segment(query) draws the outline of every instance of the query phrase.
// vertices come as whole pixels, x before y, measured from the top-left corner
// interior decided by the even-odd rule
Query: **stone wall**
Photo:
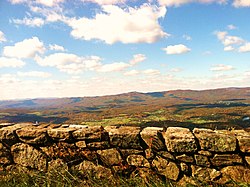
[[[47,172],[56,167],[61,168],[66,168],[69,172],[75,170],[80,171],[83,175],[90,172],[98,178],[104,178],[108,179],[120,175],[127,177],[138,175],[146,179],[149,176],[159,177],[174,181],[181,185],[186,183],[197,184],[212,181],[216,183],[224,184],[232,180],[238,182],[244,182],[250,184],[250,133],[243,130],[218,130],[200,129],[196,128],[192,131],[186,128],[174,127],[165,128],[153,127],[149,127],[142,129],[139,127],[119,126],[121,127],[111,126],[104,127],[100,126],[66,125],[37,125],[25,123],[19,124],[6,124],[0,124],[0,173],[4,171],[10,171],[11,169],[21,167],[30,170],[35,170]]]

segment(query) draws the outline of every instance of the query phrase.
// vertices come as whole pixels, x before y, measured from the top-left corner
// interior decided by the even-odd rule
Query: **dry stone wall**
[[[99,126],[67,125],[36,125],[28,123],[12,124],[8,123],[0,124],[0,172],[9,171],[14,168],[24,168],[28,170],[35,170],[47,172],[54,168],[64,168],[70,172],[76,170],[83,175],[91,173],[95,175],[95,177],[109,179],[118,176],[132,177],[138,175],[144,178],[151,176],[160,177],[164,179],[175,181],[180,185],[184,185],[188,183],[196,185],[205,182],[209,183],[212,182],[222,184],[226,184],[232,180],[236,182],[250,184],[250,133],[243,130],[218,130],[200,129],[196,128],[191,131],[187,128],[173,127],[164,128],[154,127],[149,127],[145,128],[125,126],[109,126],[105,127]]]

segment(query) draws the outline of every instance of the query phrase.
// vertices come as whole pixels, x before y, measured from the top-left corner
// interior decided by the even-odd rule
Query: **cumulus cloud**
[[[250,0],[234,0],[233,5],[235,7],[250,7]]]
[[[166,13],[166,7],[158,7],[151,5],[145,4],[141,6],[133,8],[134,7],[125,8],[123,9],[117,6],[113,5],[102,5],[102,12],[97,13],[94,18],[88,18],[84,17],[80,18],[69,18],[65,20],[65,23],[69,25],[72,29],[71,34],[74,38],[85,40],[91,40],[95,39],[103,41],[108,44],[112,44],[117,42],[128,43],[152,43],[160,39],[169,35],[163,31],[157,19],[164,17]],[[109,25],[113,25],[112,27]]]
[[[184,4],[191,3],[201,3],[205,4],[214,3],[224,4],[227,3],[227,0],[158,0],[158,1],[160,5],[169,6],[176,6],[176,7],[180,6]]]
[[[0,30],[0,43],[3,42],[7,41],[3,32]]]
[[[108,5],[119,4],[124,3],[128,0],[81,0],[84,2],[89,2],[96,3],[100,5]]]
[[[59,4],[65,1],[66,0],[8,0],[13,4],[20,4],[24,3],[29,4],[38,4],[49,7],[57,6]]]
[[[64,47],[59,45],[55,44],[54,45],[50,44],[49,47],[50,50],[59,51],[65,51]]]
[[[127,76],[134,76],[139,74],[140,72],[136,70],[132,70],[125,72],[124,75]]]
[[[225,31],[219,31],[214,33],[216,34],[216,35],[219,40],[221,41],[224,46],[228,46],[236,44],[236,45],[240,45],[240,44],[244,43],[244,40],[241,38],[237,36],[233,36],[227,35],[229,34]]]
[[[45,48],[43,42],[41,41],[36,37],[31,37],[33,38],[22,40],[24,41],[19,42],[14,44],[14,46],[5,46],[3,49],[3,55],[7,57],[22,58],[32,58],[36,56],[38,54],[42,54],[45,52]]]
[[[23,77],[32,77],[47,78],[51,76],[51,75],[50,73],[39,71],[30,71],[26,72],[18,72],[17,75]]]
[[[0,57],[0,68],[5,67],[14,67],[12,68],[23,67],[25,65],[25,64],[26,63],[21,60],[14,58],[12,58]]]
[[[246,43],[240,47],[239,48],[239,52],[250,52],[250,42],[249,42],[247,43]]]
[[[164,50],[166,53],[167,54],[171,55],[176,54],[181,54],[186,53],[191,51],[191,49],[186,46],[182,44],[177,44],[179,45],[174,45],[166,46],[168,47],[161,49]]]
[[[143,54],[135,54],[134,56],[133,54],[133,58],[134,59],[130,60],[130,64],[133,65],[137,64],[146,60],[146,56]]]
[[[234,67],[230,65],[218,64],[216,65],[215,65],[209,70],[214,71],[227,71],[235,69],[234,68]]]
[[[80,57],[74,54],[66,53],[54,53],[56,54],[52,54],[43,58],[39,57],[36,57],[36,61],[39,65],[44,66],[56,67],[57,68],[61,71],[64,72],[71,74],[77,73],[81,73],[83,71],[89,70],[93,70],[100,66],[101,64],[101,58],[96,56],[82,57]]]
[[[26,17],[23,19],[12,19],[11,22],[15,23],[13,24],[22,25],[26,25],[32,27],[40,27],[44,25],[45,23],[45,21],[41,18],[36,17],[32,18],[28,18]]]

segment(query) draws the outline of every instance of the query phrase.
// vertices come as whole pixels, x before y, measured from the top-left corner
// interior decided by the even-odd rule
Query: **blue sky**
[[[245,87],[250,86],[250,26],[249,22],[250,12],[250,0],[134,0],[1,0],[0,8],[0,100],[29,98],[90,96],[114,94],[133,91],[146,92],[179,89],[209,89],[225,87]]]

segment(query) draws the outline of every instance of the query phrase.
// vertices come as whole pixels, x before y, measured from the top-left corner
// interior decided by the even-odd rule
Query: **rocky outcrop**
[[[250,132],[242,130],[222,131],[215,131],[207,129],[195,129],[192,131],[186,128],[174,127],[165,128],[151,127],[144,128],[124,126],[110,126],[106,127],[98,126],[70,125],[34,125],[29,123],[13,124],[6,124],[0,124],[0,171],[4,170],[9,171],[14,168],[19,169],[46,172],[48,173],[60,171],[65,173],[76,172],[84,178],[94,176],[95,178],[113,180],[115,176],[120,175],[127,177],[140,176],[146,181],[149,181],[152,176],[158,180],[166,179],[184,186],[188,183],[199,186],[204,183],[229,184],[232,180],[238,183],[250,183]]]

